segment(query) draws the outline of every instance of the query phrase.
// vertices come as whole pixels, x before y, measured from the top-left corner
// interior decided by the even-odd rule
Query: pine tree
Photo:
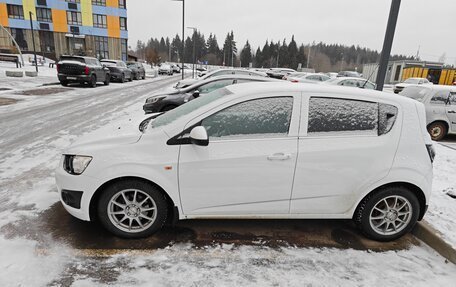
[[[252,61],[252,54],[251,47],[247,39],[246,43],[241,52],[240,57],[242,67],[249,67],[249,65]]]

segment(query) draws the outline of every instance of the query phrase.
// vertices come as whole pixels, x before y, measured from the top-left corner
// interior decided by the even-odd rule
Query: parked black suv
[[[58,76],[60,82],[63,86],[67,86],[70,83],[74,82],[78,82],[82,84],[86,83],[92,87],[96,87],[97,82],[102,82],[106,85],[109,85],[110,81],[110,73],[109,69],[102,65],[98,59],[90,57],[76,56],[61,56],[60,60],[57,64],[57,68]]]

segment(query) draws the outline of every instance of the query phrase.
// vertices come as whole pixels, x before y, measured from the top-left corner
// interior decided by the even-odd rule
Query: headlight
[[[158,101],[163,99],[165,97],[150,97],[152,98],[148,98],[146,101],[146,103],[151,104],[158,102]]]
[[[93,158],[89,156],[69,155],[64,155],[64,159],[63,166],[64,170],[68,172],[69,174],[78,175],[82,174],[90,163],[92,159]]]

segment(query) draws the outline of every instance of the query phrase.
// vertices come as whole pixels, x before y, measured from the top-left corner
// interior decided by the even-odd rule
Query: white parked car
[[[352,219],[368,237],[382,241],[393,240],[410,231],[425,214],[431,192],[433,151],[431,140],[426,130],[424,105],[416,101],[379,92],[317,85],[283,83],[244,84],[229,86],[200,97],[152,120],[143,133],[76,144],[65,151],[56,172],[56,181],[63,205],[70,214],[85,221],[99,220],[106,229],[121,237],[136,238],[148,236],[159,230],[168,219],[228,218],[245,219],[279,218],[310,219]]]
[[[410,86],[405,88],[400,94],[406,97],[414,99],[424,104],[426,108],[426,119],[428,132],[433,140],[438,141],[443,139],[448,134],[456,134],[456,86],[426,85],[418,85],[416,86]]]
[[[159,67],[158,72],[159,75],[165,74],[163,75],[173,75],[174,73],[173,67],[171,65],[167,64],[163,64]]]
[[[323,82],[323,84],[334,85],[340,86],[351,87],[366,89],[371,89],[371,90],[375,89],[376,85],[368,80],[368,79],[353,77],[336,77],[338,78],[330,79],[328,80]]]
[[[405,88],[410,86],[421,85],[433,85],[433,83],[429,81],[425,78],[409,78],[403,82],[395,85],[394,88],[394,93],[399,93]]]
[[[287,77],[287,80],[294,83],[314,83],[323,82],[327,81],[331,79],[329,76],[323,74],[313,73],[307,73],[309,74],[295,76],[291,76],[291,75]]]

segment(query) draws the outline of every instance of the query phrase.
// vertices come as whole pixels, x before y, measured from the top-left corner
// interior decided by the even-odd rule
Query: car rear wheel
[[[447,133],[447,129],[446,125],[442,122],[434,122],[428,126],[428,131],[433,141],[439,141],[441,140],[445,137]]]
[[[98,215],[102,224],[107,230],[116,235],[125,238],[141,238],[149,236],[158,231],[164,225],[167,215],[167,204],[165,196],[153,185],[145,182],[133,180],[127,180],[109,186],[102,194],[98,203]]]
[[[396,239],[411,231],[418,219],[420,208],[419,202],[415,194],[403,187],[388,187],[365,198],[359,205],[355,214],[354,220],[357,225],[366,236],[374,240],[381,241],[391,241]]]
[[[121,76],[120,82],[123,83],[125,82],[125,76],[123,73]]]
[[[90,79],[89,84],[90,87],[95,88],[97,84],[97,79],[95,75],[92,75]]]

